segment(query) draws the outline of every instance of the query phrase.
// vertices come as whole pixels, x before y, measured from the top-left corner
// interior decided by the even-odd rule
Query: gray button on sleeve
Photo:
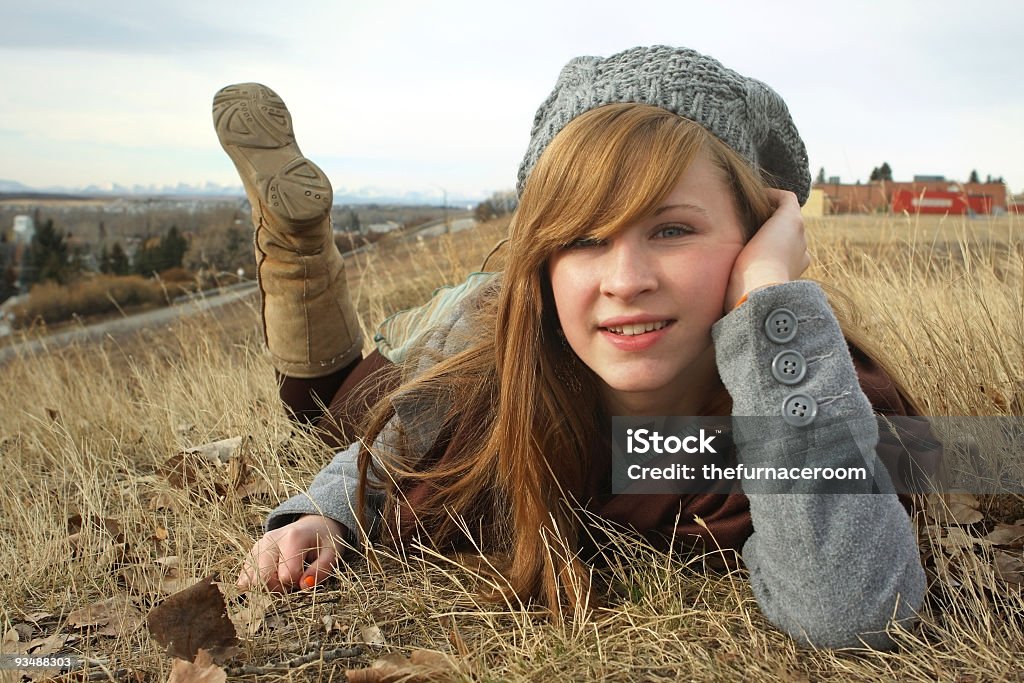
[[[805,377],[807,369],[807,364],[805,358],[800,352],[793,350],[785,350],[777,354],[772,362],[771,369],[773,377],[781,383],[787,385],[793,385],[798,383]]]
[[[811,424],[818,414],[818,408],[817,401],[812,397],[804,393],[794,393],[789,395],[784,399],[782,411],[783,417],[786,423],[798,427],[802,427]]]
[[[772,311],[765,320],[765,330],[766,334],[771,341],[780,344],[789,342],[796,336],[798,324],[796,316],[789,308],[779,308]]]

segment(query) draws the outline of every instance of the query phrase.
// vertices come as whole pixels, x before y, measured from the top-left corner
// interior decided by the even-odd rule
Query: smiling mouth
[[[636,336],[662,329],[669,325],[671,321],[660,321],[654,322],[616,326],[612,326],[600,328],[621,336]]]

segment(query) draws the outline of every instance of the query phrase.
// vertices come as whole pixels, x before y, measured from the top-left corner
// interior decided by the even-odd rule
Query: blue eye
[[[670,225],[659,227],[654,236],[665,238],[670,238],[679,237],[691,234],[696,231],[692,227],[680,224],[673,224],[675,225]]]

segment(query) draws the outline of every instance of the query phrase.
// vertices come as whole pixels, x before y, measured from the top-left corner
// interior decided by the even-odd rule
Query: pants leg
[[[395,367],[375,350],[369,356],[357,360],[328,376],[308,379],[291,377],[278,373],[279,394],[292,420],[301,425],[311,425],[323,441],[332,448],[345,448],[359,435],[368,412],[374,404],[398,385],[398,374],[390,371]]]

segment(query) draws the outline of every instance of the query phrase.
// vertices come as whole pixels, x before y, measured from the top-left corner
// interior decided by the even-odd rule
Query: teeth
[[[613,333],[625,336],[634,336],[648,332],[662,329],[668,325],[667,321],[654,322],[641,324],[635,324],[606,328]]]

